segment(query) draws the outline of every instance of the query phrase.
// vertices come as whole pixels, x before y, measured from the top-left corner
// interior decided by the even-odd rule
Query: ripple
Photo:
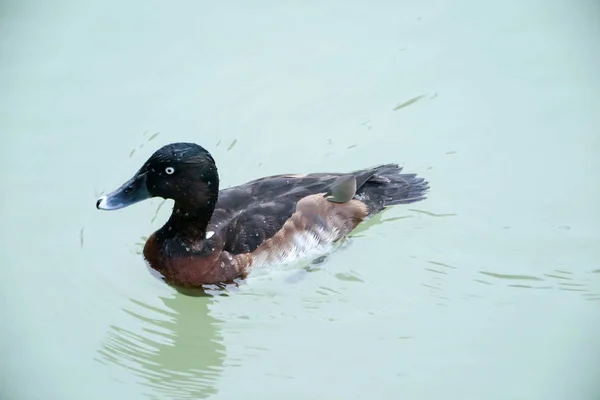
[[[585,293],[581,295],[583,296],[585,300],[590,301],[600,301],[600,293]]]
[[[435,213],[428,211],[416,209],[407,209],[410,211],[422,214],[433,217],[451,217],[456,216],[459,214],[451,213]]]
[[[341,281],[350,282],[364,282],[364,280],[360,278],[358,272],[351,270],[345,273],[337,273],[333,276],[337,279]]]
[[[484,271],[479,271],[479,273],[496,278],[502,279],[517,280],[526,280],[543,281],[543,279],[538,277],[528,275],[508,274],[503,274]]]
[[[450,269],[456,269],[458,268],[441,262],[433,261],[429,260],[428,263],[438,266],[439,266]]]
[[[556,269],[555,272],[557,272],[561,274],[563,274],[572,275],[573,273],[569,271],[564,270],[560,270]]]
[[[111,325],[98,351],[99,356],[96,360],[104,364],[111,364],[132,371],[142,385],[150,389],[149,397],[167,397],[171,399],[192,399],[205,398],[217,393],[216,382],[223,370],[225,349],[220,332],[221,321],[209,316],[208,309],[212,297],[191,297],[180,294],[175,294],[169,298],[160,298],[166,308],[154,307],[131,298],[131,308],[122,310],[131,318],[127,327]]]
[[[425,270],[439,274],[441,274],[446,275],[447,273],[441,270],[437,270],[432,268],[425,268]]]
[[[427,275],[427,281],[422,283],[421,286],[427,288],[432,298],[436,299],[436,305],[444,307],[448,305],[447,303],[450,299],[450,294],[447,285],[447,279],[449,279],[449,274],[454,273],[457,268],[446,263],[430,260],[425,262],[432,266],[423,268],[423,270],[432,273]]]
[[[545,277],[554,278],[559,279],[570,280],[573,278],[558,275],[556,274],[544,274]]]
[[[339,295],[342,293],[333,289],[323,286],[317,286],[316,290],[314,292],[321,295],[328,296],[335,295]]]
[[[576,287],[583,287],[587,285],[582,284],[567,282],[559,282],[558,284],[563,286]]]
[[[397,111],[401,109],[411,105],[415,103],[426,96],[425,94],[417,96],[416,96],[408,100],[403,102],[404,103],[399,104],[395,107],[394,107],[393,111]]]
[[[479,271],[479,273],[488,276],[501,280],[508,280],[506,287],[542,290],[554,289],[564,292],[579,293],[585,300],[597,300],[600,295],[590,293],[590,291],[595,291],[600,288],[600,282],[597,274],[600,270],[592,270],[588,269],[586,273],[578,273],[569,271],[562,269],[555,269],[548,272],[542,273],[543,278],[537,276],[527,275],[498,273],[486,271]],[[477,282],[493,286],[492,282],[475,279],[473,280]],[[534,285],[535,282],[544,282],[543,286]],[[525,281],[521,283],[509,281],[520,281]]]

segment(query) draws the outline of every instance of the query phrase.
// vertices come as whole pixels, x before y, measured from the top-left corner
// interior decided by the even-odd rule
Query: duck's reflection
[[[209,305],[214,301],[214,297],[198,292],[195,296],[185,295],[177,293],[160,299],[165,306],[159,308],[131,299],[132,305],[123,311],[136,318],[133,330],[112,325],[99,351],[100,361],[118,365],[136,374],[141,384],[150,388],[156,396],[174,399],[192,399],[205,398],[216,393],[215,383],[222,371],[225,351],[219,332],[221,321],[209,316]]]

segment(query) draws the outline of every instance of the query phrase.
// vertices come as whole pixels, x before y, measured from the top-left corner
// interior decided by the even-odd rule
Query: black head
[[[174,143],[165,146],[155,152],[132,178],[115,191],[97,200],[97,209],[112,210],[123,208],[152,197],[161,197],[167,199],[172,199],[183,206],[214,206],[218,193],[219,178],[214,160],[208,151],[201,146],[191,143]]]

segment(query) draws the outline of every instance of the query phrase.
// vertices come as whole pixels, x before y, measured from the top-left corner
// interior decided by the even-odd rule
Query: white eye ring
[[[165,172],[169,175],[173,174],[175,171],[173,167],[167,167],[165,170]]]

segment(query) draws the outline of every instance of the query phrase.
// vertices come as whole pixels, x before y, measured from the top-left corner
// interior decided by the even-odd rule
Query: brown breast
[[[185,287],[197,287],[205,284],[228,283],[237,278],[245,278],[252,256],[245,254],[234,256],[227,252],[218,250],[207,254],[192,254],[181,256],[168,256],[164,254],[162,245],[153,233],[147,241],[144,247],[144,257],[152,268],[161,273],[167,283]]]

